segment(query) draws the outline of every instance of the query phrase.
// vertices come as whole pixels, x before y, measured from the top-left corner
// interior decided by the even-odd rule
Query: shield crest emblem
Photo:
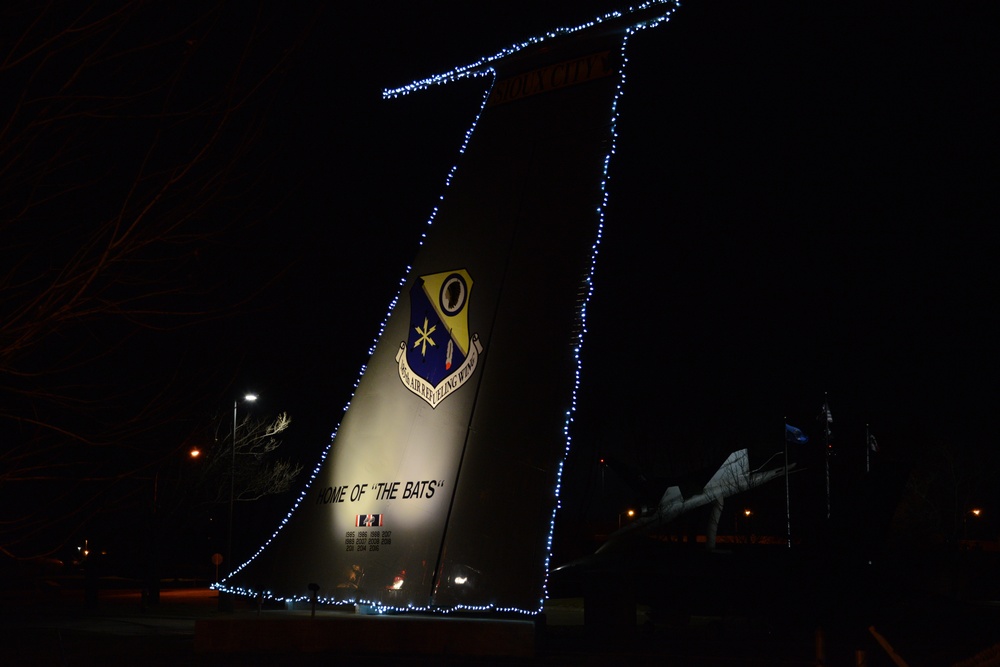
[[[468,312],[473,282],[465,268],[418,277],[410,291],[410,326],[407,340],[401,343],[397,357],[400,379],[408,389],[422,398],[433,408],[468,381],[474,374],[482,348],[476,334],[469,334]]]

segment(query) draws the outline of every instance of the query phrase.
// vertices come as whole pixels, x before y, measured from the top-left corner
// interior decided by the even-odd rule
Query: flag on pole
[[[808,442],[808,437],[799,429],[786,423],[785,428],[785,435],[786,441],[798,444],[804,444]]]
[[[821,419],[825,419],[827,424],[832,424],[833,420],[831,411],[827,400],[825,398],[819,417]]]
[[[876,453],[879,451],[877,442],[875,436],[869,432],[868,437],[868,444],[871,451]]]

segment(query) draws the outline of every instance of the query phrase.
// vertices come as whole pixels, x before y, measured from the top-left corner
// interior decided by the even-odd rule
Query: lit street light
[[[749,521],[754,513],[752,509],[747,507],[742,510],[742,513],[745,518],[744,520],[743,527],[747,532],[749,537]],[[734,513],[733,518],[734,523],[733,532],[734,541],[739,541],[740,532],[739,513]]]
[[[968,519],[970,514],[977,519],[981,516],[983,510],[977,506],[966,511],[963,517],[962,534],[962,542],[966,541],[968,538]]]
[[[154,473],[152,480],[152,504],[150,509],[147,550],[147,581],[142,596],[143,604],[158,604],[160,600],[159,545],[161,527],[160,504],[160,479],[162,471],[165,480],[169,480],[169,470],[162,470],[158,468]],[[200,456],[201,452],[197,446],[192,446],[188,453],[190,459],[195,460]],[[179,483],[183,473],[179,473],[174,483]]]
[[[234,400],[231,452],[230,489],[228,526],[227,533],[227,547],[225,557],[231,560],[230,568],[236,564],[233,555],[233,530],[234,516],[235,482],[236,442],[238,400]],[[220,593],[220,606],[223,610],[232,611],[232,602],[230,596]],[[258,395],[249,393],[244,396],[244,401],[251,403],[257,400]]]

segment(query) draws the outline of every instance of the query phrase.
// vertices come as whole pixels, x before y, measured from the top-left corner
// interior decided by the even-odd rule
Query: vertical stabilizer
[[[723,485],[737,485],[741,483],[741,480],[749,480],[748,450],[742,449],[730,454],[726,460],[715,473],[705,486],[706,489]]]
[[[282,599],[304,599],[311,583],[319,585],[320,601],[358,603],[396,609],[499,609],[538,612],[543,599],[550,535],[575,392],[582,319],[604,202],[603,181],[613,142],[612,111],[620,81],[622,41],[638,18],[617,18],[521,48],[478,69],[495,74],[479,120],[336,435],[335,440],[292,515],[256,557],[225,579],[221,589]],[[667,14],[670,6],[655,2],[644,20]]]

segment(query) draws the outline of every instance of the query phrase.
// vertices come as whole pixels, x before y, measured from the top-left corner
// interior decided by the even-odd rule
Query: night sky
[[[598,456],[612,454],[659,477],[718,465],[728,452],[744,447],[765,455],[781,448],[785,420],[821,440],[817,414],[827,394],[834,418],[834,444],[843,458],[863,456],[866,423],[878,438],[882,456],[903,460],[922,447],[945,442],[996,463],[991,451],[996,415],[996,206],[997,162],[995,8],[989,3],[884,3],[714,2],[690,0],[668,24],[632,38],[616,155],[611,165],[610,202],[584,344],[581,394],[565,503],[571,512],[587,502]],[[223,410],[246,389],[260,393],[259,409],[292,414],[287,447],[310,470],[335,429],[353,386],[478,106],[483,83],[471,80],[384,102],[379,91],[461,65],[550,28],[581,23],[615,3],[572,3],[572,10],[514,2],[477,7],[447,2],[391,8],[383,4],[267,11],[274,45],[305,39],[278,71],[280,85],[261,104],[258,159],[243,167],[260,178],[257,221],[232,220],[220,241],[205,251],[225,287],[211,298],[246,303],[239,314],[181,333],[180,373],[217,378],[217,401],[203,410]],[[220,68],[230,56],[223,39],[218,46]],[[263,47],[258,57],[275,59],[278,49]]]
[[[827,392],[842,446],[860,446],[868,422],[887,454],[904,453],[911,438],[949,439],[973,445],[988,437],[995,395],[990,344],[996,331],[991,234],[996,129],[988,119],[988,82],[995,80],[984,10],[943,11],[921,3],[875,9],[849,3],[819,11],[787,3],[689,3],[667,25],[633,38],[617,155],[612,166],[608,223],[598,262],[584,361],[582,419],[593,420],[602,443],[666,465],[676,448],[745,446],[780,437],[784,418],[818,437],[817,414]],[[307,219],[278,225],[297,264],[293,276],[280,288],[289,296],[288,311],[253,343],[299,366],[334,426],[352,372],[366,351],[451,164],[480,94],[476,83],[437,88],[403,99],[380,101],[377,90],[464,63],[533,32],[511,19],[453,29],[456,18],[442,10],[389,19],[379,30],[316,46],[315,88],[305,111],[314,140],[301,149],[316,170],[299,203]],[[335,35],[346,28],[336,13],[326,16]],[[282,344],[295,318],[294,345]]]
[[[821,442],[820,406],[828,395],[837,455],[856,469],[862,465],[866,423],[877,437],[884,458],[907,460],[923,448],[946,444],[996,464],[988,452],[996,403],[994,339],[997,329],[991,224],[995,218],[996,136],[988,94],[996,77],[989,27],[995,18],[982,2],[955,10],[928,3],[804,5],[790,2],[734,3],[690,2],[668,24],[632,38],[617,153],[611,168],[610,205],[584,348],[581,400],[567,490],[589,506],[598,456],[613,454],[657,477],[717,466],[728,452],[745,446],[763,457],[781,449],[785,419]],[[464,82],[382,102],[378,90],[461,65],[546,28],[584,20],[601,9],[523,11],[515,4],[474,18],[448,3],[377,17],[326,12],[313,37],[305,97],[292,113],[309,120],[289,134],[307,133],[294,151],[311,168],[295,208],[303,218],[277,226],[296,267],[276,289],[288,297],[284,313],[248,340],[244,377],[296,407],[317,449],[331,430],[437,197],[480,98],[480,83]]]

